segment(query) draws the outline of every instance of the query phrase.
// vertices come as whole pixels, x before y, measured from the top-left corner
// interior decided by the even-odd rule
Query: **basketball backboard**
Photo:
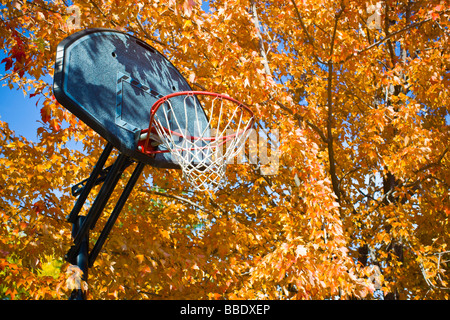
[[[53,90],[56,100],[103,137],[122,153],[141,162],[163,168],[180,168],[170,153],[159,153],[152,156],[146,155],[136,150],[141,130],[148,127],[151,107],[159,98],[175,92],[193,91],[183,76],[162,54],[146,43],[128,34],[110,29],[86,29],[64,39],[57,48]],[[181,122],[185,121],[187,130],[192,132],[208,126],[208,119],[204,112],[200,116],[185,112],[185,105],[181,104],[173,104],[173,111]]]

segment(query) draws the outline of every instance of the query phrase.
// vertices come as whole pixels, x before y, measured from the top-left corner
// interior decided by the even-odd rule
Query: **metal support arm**
[[[66,254],[65,259],[72,264],[78,266],[83,272],[83,281],[87,281],[88,268],[92,267],[113,226],[119,215],[144,168],[144,163],[138,162],[128,182],[119,198],[91,252],[89,254],[89,230],[93,229],[125,169],[134,162],[123,154],[119,154],[112,166],[102,169],[112,150],[112,145],[108,143],[93,170],[89,178],[77,185],[82,184],[77,193],[79,196],[67,220],[73,224],[72,236],[74,243]],[[102,186],[86,216],[80,216],[79,213],[89,194],[93,186],[102,182]],[[71,299],[86,299],[86,293],[79,289],[72,292]]]

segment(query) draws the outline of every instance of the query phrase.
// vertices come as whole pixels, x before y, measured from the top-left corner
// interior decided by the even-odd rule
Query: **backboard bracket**
[[[116,104],[115,123],[119,126],[125,129],[134,133],[138,132],[142,129],[136,126],[129,121],[125,121],[123,115],[124,95],[124,85],[128,84],[128,85],[132,86],[137,90],[141,91],[141,94],[147,94],[153,96],[157,100],[163,97],[163,96],[153,89],[141,83],[137,80],[126,74],[122,72],[117,72]]]

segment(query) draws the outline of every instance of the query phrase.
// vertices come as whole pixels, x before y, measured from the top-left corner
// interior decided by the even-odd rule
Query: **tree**
[[[146,168],[90,274],[89,295],[93,298],[156,298],[227,299],[240,298],[321,299],[326,298],[449,299],[448,282],[449,202],[449,47],[450,7],[442,1],[340,1],[252,1],[234,0],[210,2],[206,12],[196,0],[143,3],[127,0],[74,1],[69,9],[65,1],[64,0],[3,3],[0,37],[7,56],[2,81],[31,95],[40,97],[41,123],[37,144],[13,133],[5,122],[1,122],[0,277],[0,294],[7,298],[64,298],[68,292],[65,285],[74,270],[61,260],[70,243],[70,226],[64,219],[73,204],[69,186],[87,177],[105,142],[56,102],[51,93],[51,81],[44,81],[52,74],[56,44],[76,30],[91,27],[107,27],[130,32],[164,53],[196,88],[227,93],[256,110],[259,130],[277,130],[279,138],[263,143],[278,147],[279,160],[276,174],[268,174],[263,162],[228,166],[227,184],[213,196],[190,192],[179,171]],[[81,142],[84,150],[71,150],[66,143],[70,140]],[[117,200],[112,197],[108,211]]]

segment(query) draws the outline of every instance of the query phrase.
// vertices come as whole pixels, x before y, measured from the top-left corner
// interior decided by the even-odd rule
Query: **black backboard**
[[[110,29],[87,29],[71,35],[62,41],[57,48],[53,90],[56,100],[108,141],[121,152],[134,159],[160,168],[179,168],[169,153],[160,153],[152,157],[147,156],[137,150],[137,144],[141,130],[148,127],[151,107],[156,100],[164,96],[175,92],[192,90],[183,76],[163,55],[144,42],[128,34]],[[185,106],[181,103],[173,106],[182,122],[185,115]],[[208,122],[205,113],[201,117],[202,126],[206,126]],[[194,125],[194,121],[187,111],[188,125]]]

